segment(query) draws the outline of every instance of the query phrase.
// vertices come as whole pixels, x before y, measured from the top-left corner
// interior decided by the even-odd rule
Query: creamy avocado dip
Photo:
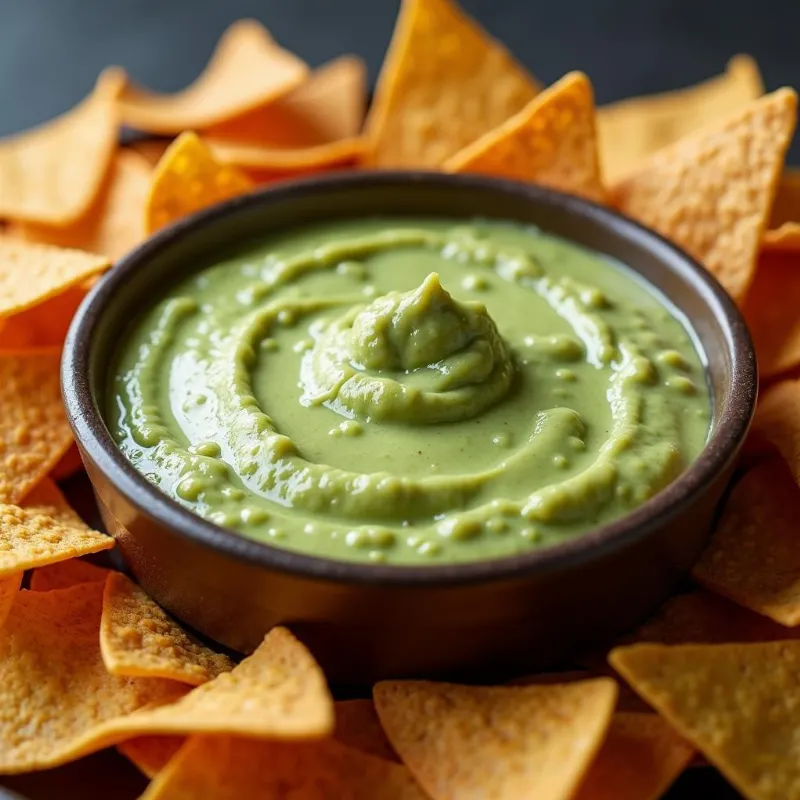
[[[169,496],[211,521],[280,547],[333,558],[377,563],[426,564],[479,560],[519,553],[572,538],[643,503],[676,477],[703,449],[710,425],[710,401],[705,369],[683,320],[627,268],[572,244],[523,226],[496,222],[385,218],[338,222],[288,231],[198,270],[166,291],[131,327],[120,347],[106,410],[111,432],[135,467]]]

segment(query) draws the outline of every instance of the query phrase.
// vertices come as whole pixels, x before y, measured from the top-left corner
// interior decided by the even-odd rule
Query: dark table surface
[[[0,136],[22,130],[68,109],[88,92],[101,68],[120,63],[138,82],[163,91],[181,89],[200,72],[222,30],[238,17],[254,17],[264,22],[279,41],[315,66],[348,51],[364,57],[374,81],[390,36],[398,4],[395,0],[17,0],[0,0]],[[541,81],[550,82],[571,69],[582,69],[592,78],[599,103],[684,86],[721,72],[730,56],[741,51],[757,57],[768,89],[800,83],[800,56],[796,39],[800,24],[800,0],[574,0],[565,3],[540,0],[463,0],[463,5],[511,49]],[[2,784],[33,800],[102,797],[106,800],[134,799],[145,785],[134,769],[110,752],[49,773],[3,779]],[[726,800],[738,797],[712,770],[695,769],[685,773],[668,795],[669,800]],[[791,161],[800,162],[800,147],[794,146]]]

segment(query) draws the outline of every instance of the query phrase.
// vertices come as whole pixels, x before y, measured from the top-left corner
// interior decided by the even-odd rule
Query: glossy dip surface
[[[106,412],[110,430],[131,463],[160,489],[197,513],[245,535],[291,549],[339,559],[404,564],[454,563],[511,555],[574,537],[639,505],[680,474],[702,449],[711,423],[706,371],[684,323],[662,299],[625,267],[532,228],[495,222],[403,218],[344,221],[295,229],[265,241],[245,245],[223,262],[199,265],[191,277],[166,289],[132,325],[118,350]]]

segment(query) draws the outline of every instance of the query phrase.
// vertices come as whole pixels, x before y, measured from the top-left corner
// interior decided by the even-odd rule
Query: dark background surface
[[[246,15],[264,21],[278,41],[314,65],[349,51],[365,58],[374,82],[390,35],[398,4],[393,0],[0,0],[0,135],[20,131],[66,110],[87,94],[102,67],[121,64],[135,80],[157,90],[181,89],[200,72],[225,26]],[[800,0],[468,0],[462,3],[542,81],[549,83],[571,69],[582,69],[593,79],[598,103],[685,86],[723,71],[728,58],[738,52],[750,53],[759,61],[767,88],[800,84]],[[2,780],[29,798],[102,798],[120,800],[137,797],[144,784],[123,760],[103,754],[55,772]],[[712,770],[698,769],[687,772],[668,795],[669,800],[738,798]],[[800,163],[800,147],[794,146],[791,161]]]

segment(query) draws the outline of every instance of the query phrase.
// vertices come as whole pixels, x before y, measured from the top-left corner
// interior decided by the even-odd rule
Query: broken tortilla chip
[[[142,589],[121,572],[111,572],[106,580],[100,634],[101,653],[107,669],[112,674],[122,676],[164,678],[199,686],[222,673],[230,671],[234,665],[227,656],[215,652],[195,641],[151,599]]]
[[[731,59],[724,74],[690,87],[654,95],[630,98],[599,108],[597,119],[601,166],[604,177],[610,183],[615,183],[636,167],[639,163],[659,150],[719,119],[724,119],[764,93],[763,82],[756,62],[750,56],[738,55]]]
[[[23,572],[9,575],[0,579],[0,629],[7,617],[20,589]]]
[[[145,776],[152,780],[169,762],[178,752],[186,740],[185,737],[173,736],[151,736],[132,739],[121,743],[117,746],[118,751],[131,761]]]
[[[110,571],[105,568],[94,565],[80,558],[75,558],[35,569],[30,580],[30,591],[48,591],[62,589],[83,583],[98,582],[105,583]]]
[[[115,544],[113,538],[89,528],[68,505],[58,489],[49,479],[44,479],[26,497],[21,507],[9,504],[0,504],[0,578],[17,572],[62,561],[112,548]]]
[[[131,150],[120,150],[115,156],[104,186],[93,207],[80,221],[68,227],[58,227],[39,225],[31,223],[16,225],[15,234],[28,241],[46,243],[65,248],[75,248],[101,253],[113,262],[125,255],[145,238],[142,210],[150,186],[151,168],[143,157]]]
[[[583,73],[575,72],[569,74],[534,98],[524,109],[450,158],[443,167],[446,171],[476,173],[536,183],[598,201],[603,199],[604,191],[599,172],[593,93],[589,80]]]
[[[107,269],[110,265],[108,258],[79,250],[32,243],[0,236],[0,316],[4,317],[21,312],[58,295]]]
[[[261,24],[254,20],[240,20],[229,27],[222,36],[205,70],[193,84],[182,91],[171,95],[156,94],[131,84],[126,85],[120,99],[121,118],[126,125],[145,132],[163,134],[177,134],[189,129],[203,128],[219,123],[274,100],[298,86],[309,73],[305,63],[278,45]]]
[[[782,176],[773,205],[770,219],[762,241],[762,248],[768,252],[797,252],[800,248],[800,170],[794,169],[786,169]]]
[[[743,308],[743,312],[751,332],[758,359],[759,374],[762,379],[771,378],[800,365],[800,280],[800,253],[782,252],[761,253],[753,283],[747,293]]]
[[[796,534],[796,523],[800,513],[800,490],[783,461],[775,459],[754,467],[734,486],[709,546],[693,569],[693,576],[700,583],[711,590],[786,626],[800,626],[800,541]]]
[[[521,110],[538,92],[540,87],[499,43],[494,40],[449,0],[404,0],[389,50],[382,69],[365,127],[368,140],[366,162],[375,167],[432,167],[443,163],[450,157]]]
[[[652,713],[616,713],[612,719],[606,739],[575,795],[573,800],[655,800],[663,795],[667,789],[684,770],[694,756],[694,748],[679,736],[664,720]]]
[[[64,413],[61,398],[59,376],[60,355],[58,351],[0,354],[0,407],[4,411],[0,417],[0,503],[17,503],[52,469],[72,443],[71,432]]]
[[[346,800],[428,800],[405,766],[371,756],[333,740],[291,744],[224,737],[197,736],[192,738],[150,785],[140,800],[189,800],[212,797],[216,800],[240,800],[247,798],[277,799],[282,797],[303,798],[333,798]]]
[[[100,190],[116,146],[118,127],[117,99],[125,80],[119,70],[106,70],[99,78],[91,95],[71,111],[33,130],[0,140],[0,218],[38,222],[54,225],[65,225],[75,222],[90,208]]]
[[[753,278],[760,245],[796,122],[797,95],[792,89],[782,89],[753,102],[726,120],[711,125],[657,152],[613,188],[613,197],[620,210],[661,233],[702,262],[736,300],[742,300]]]
[[[253,188],[253,182],[241,170],[218,163],[206,145],[194,133],[188,132],[178,137],[168,149],[155,169],[145,207],[145,225],[147,232],[151,233],[198,210],[249,191]]]
[[[399,759],[386,736],[376,712],[373,701],[369,699],[355,699],[335,702],[335,738],[346,746],[351,747],[376,757],[398,762]]]
[[[652,644],[640,644],[613,650],[609,661],[643,698],[655,708],[678,733],[695,746],[747,797],[762,800],[786,800],[796,796],[800,782],[800,740],[797,735],[797,708],[800,703],[800,641],[766,643],[672,646]]]
[[[768,452],[771,447],[781,456],[788,466],[796,483],[800,486],[800,382],[795,380],[785,380],[775,384],[762,393],[759,397],[750,437],[752,441],[751,448]]]
[[[93,752],[93,730],[105,721],[129,714],[142,706],[152,707],[177,700],[187,691],[186,685],[155,679],[135,679],[112,676],[105,669],[99,651],[99,628],[103,586],[99,583],[88,583],[62,590],[49,592],[21,591],[6,622],[0,644],[0,775],[50,768]]]
[[[480,786],[484,796],[499,800],[514,800],[534,796],[542,800],[559,800],[571,797],[602,743],[611,718],[617,695],[616,683],[607,677],[567,684],[497,687],[468,686],[420,681],[379,682],[373,689],[376,709],[387,736],[404,763],[433,800],[455,800],[469,795],[474,786]]]

